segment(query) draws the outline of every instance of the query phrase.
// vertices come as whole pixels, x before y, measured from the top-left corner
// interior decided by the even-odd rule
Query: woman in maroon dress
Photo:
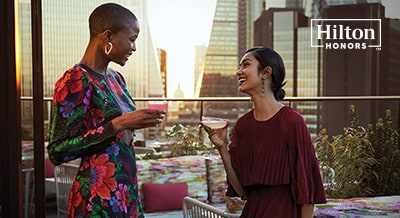
[[[248,200],[240,217],[253,218],[275,217],[280,218],[313,217],[314,204],[326,202],[325,194],[317,160],[309,131],[302,116],[297,111],[279,102],[285,97],[285,92],[282,88],[285,84],[285,70],[283,61],[278,53],[270,49],[262,47],[257,47],[248,50],[240,61],[237,76],[240,91],[249,95],[254,103],[253,109],[238,119],[231,144],[227,147],[227,127],[220,129],[211,129],[204,126],[211,140],[216,146],[224,163],[227,174],[229,185],[227,196],[239,196]]]

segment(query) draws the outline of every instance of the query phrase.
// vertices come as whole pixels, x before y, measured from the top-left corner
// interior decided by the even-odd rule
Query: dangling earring
[[[109,46],[106,45],[105,48],[105,54],[108,55],[109,55],[113,47],[113,46],[111,42],[108,42],[108,44]],[[109,49],[106,48],[110,47],[109,48]]]
[[[265,86],[264,79],[262,79],[262,94],[260,95],[264,96],[265,94]]]

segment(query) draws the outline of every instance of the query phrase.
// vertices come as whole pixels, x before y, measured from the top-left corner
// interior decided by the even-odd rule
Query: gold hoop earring
[[[107,42],[109,43],[105,46],[105,54],[108,55],[109,55],[111,51],[113,48],[113,46],[111,42]]]

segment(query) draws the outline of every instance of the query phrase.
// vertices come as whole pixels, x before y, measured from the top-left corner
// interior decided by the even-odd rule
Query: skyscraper
[[[195,53],[194,60],[195,58],[194,65],[194,90],[195,96],[199,96],[199,90],[201,85],[202,75],[204,64],[205,57],[207,50],[207,46],[201,45],[197,45],[195,48]],[[200,85],[199,83],[200,81]]]
[[[209,44],[205,59],[204,69],[203,74],[200,92],[200,97],[211,96],[236,96],[237,92],[231,84],[234,82],[234,73],[237,65],[238,45],[238,0],[217,0]]]
[[[167,97],[167,87],[168,89],[167,82],[167,52],[163,49],[157,48],[159,62],[161,77],[162,81],[163,89],[164,96],[162,97]],[[153,84],[152,81],[150,80],[150,84]],[[161,97],[159,96],[155,95],[154,97]],[[155,77],[154,79],[158,79],[158,77]],[[153,80],[153,77],[150,77],[151,80],[152,78]],[[148,97],[152,97],[154,96],[150,96]]]
[[[286,96],[317,96],[319,92],[317,85],[318,75],[318,50],[310,47],[310,38],[309,36],[310,30],[308,26],[308,18],[304,16],[302,9],[280,8],[270,8],[264,12],[255,22],[254,41],[255,45],[260,45],[272,48],[278,52],[283,58],[285,65],[287,82],[285,86]]]
[[[400,45],[397,41],[400,33],[400,21],[385,18],[384,7],[379,3],[369,4],[336,5],[328,7],[324,14],[324,18],[369,19],[380,19],[381,25],[380,31],[381,49],[376,49],[371,47],[363,50],[351,49],[324,49],[323,66],[323,95],[328,96],[375,96],[400,95],[400,70],[399,66],[400,60]],[[356,102],[351,103],[363,112],[358,114],[362,124],[366,125],[366,122],[374,122],[380,117],[384,117],[385,111],[393,106],[383,103],[378,105],[371,102]],[[337,131],[341,131],[341,124],[348,120],[349,108],[349,104],[336,104],[327,102],[324,107],[324,112],[328,114],[333,112],[338,116],[325,118],[326,125]],[[361,26],[359,23],[359,28],[370,28],[374,26],[374,23],[364,21]],[[393,111],[393,120],[398,119],[398,112]],[[345,23],[353,28],[356,21]],[[355,43],[354,40],[346,40],[350,43]]]
[[[299,9],[296,16],[296,9],[284,8],[271,8],[264,12],[262,16],[255,22],[255,43],[273,48],[281,54],[285,62],[287,83],[285,87],[288,96],[354,96],[363,95],[367,96],[386,95],[400,95],[400,73],[399,69],[400,51],[396,38],[399,34],[399,20],[390,20],[384,17],[384,7],[379,3],[360,3],[360,1],[335,1],[313,0],[314,7],[324,8],[318,16],[325,19],[380,19],[382,23],[382,51],[370,48],[364,50],[356,49],[332,49],[318,48],[310,46],[311,30],[306,18]],[[318,119],[323,119],[323,126],[315,128],[320,129],[324,126],[330,126],[331,133],[335,134],[341,131],[344,123],[349,120],[349,105],[335,102],[328,102],[323,104],[294,105],[305,117],[310,127]],[[374,105],[367,102],[358,105],[364,110],[360,116],[360,120],[370,122],[376,120],[378,116],[383,116],[385,110],[391,107],[387,105]],[[327,117],[326,114],[337,114],[335,117]],[[364,25],[373,25],[366,21]],[[325,6],[317,5],[322,2]],[[397,111],[393,117],[398,116]],[[346,21],[349,25],[352,21]],[[353,102],[357,105],[360,102]]]
[[[242,96],[243,94],[239,93],[237,89],[237,83],[235,74],[238,64],[238,59],[245,50],[252,45],[252,39],[253,21],[260,14],[263,9],[263,0],[217,0],[215,12],[208,49],[205,58],[204,69],[202,73],[202,81],[200,89],[199,96],[203,97],[210,96]]]
[[[283,8],[298,9],[303,8],[303,2],[308,0],[266,0],[266,6],[265,6],[267,10],[270,8]]]
[[[286,84],[284,87],[287,97],[319,96],[321,92],[320,81],[321,80],[320,67],[318,60],[318,49],[310,47],[310,29],[308,26],[308,18],[304,16],[303,9],[293,8],[269,8],[255,21],[254,44],[272,48],[280,54],[285,64],[286,76],[285,75]],[[317,125],[319,117],[316,112],[318,105],[315,103],[294,103],[292,106],[302,113],[306,120],[309,128],[313,133],[318,132],[319,127]]]

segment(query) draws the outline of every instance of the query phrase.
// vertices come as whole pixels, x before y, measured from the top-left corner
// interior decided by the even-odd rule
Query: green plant
[[[321,166],[327,166],[332,168],[335,173],[335,183],[328,184],[327,191],[328,197],[339,198],[357,197],[366,196],[370,196],[373,192],[372,188],[369,186],[371,178],[374,176],[373,166],[377,164],[374,155],[373,148],[369,140],[365,129],[361,127],[357,128],[348,127],[343,129],[345,133],[332,137],[332,142],[329,142],[327,136],[324,136],[323,144],[316,141],[318,156],[321,162]]]
[[[164,156],[160,155],[151,153],[148,153],[143,156],[139,158],[141,159],[139,160],[144,160],[159,159],[163,157]]]
[[[22,125],[21,128],[21,139],[24,140],[33,140],[34,136],[33,135],[33,126],[29,125],[30,126],[24,125]]]
[[[169,131],[165,135],[169,142],[173,142],[170,144],[171,148],[171,156],[175,156],[194,155],[198,154],[202,152],[209,151],[210,147],[211,146],[206,144],[208,143],[204,143],[204,132],[197,128],[189,126],[184,126],[181,124],[176,124],[171,127]]]
[[[373,145],[375,152],[375,159],[377,160],[377,164],[374,166],[378,176],[372,180],[371,184],[375,191],[375,195],[387,195],[400,194],[400,140],[399,133],[393,127],[391,112],[390,110],[386,110],[385,119],[379,118],[375,125],[369,123],[367,131],[369,139]]]
[[[24,140],[33,140],[34,138],[34,133],[33,128],[35,128],[31,125],[22,125],[21,128],[21,139]],[[49,122],[44,121],[44,141],[49,141],[50,126]]]
[[[400,194],[400,137],[398,131],[393,128],[392,116],[390,110],[386,110],[385,119],[379,118],[375,124],[369,124],[367,128],[359,126],[359,119],[353,104],[350,108],[351,118],[350,127],[343,127],[344,133],[330,138],[325,129],[322,129],[314,141],[320,165],[330,167],[335,171],[335,179],[336,183],[330,184],[326,187],[326,192],[329,197],[338,198],[365,196],[396,195]]]

